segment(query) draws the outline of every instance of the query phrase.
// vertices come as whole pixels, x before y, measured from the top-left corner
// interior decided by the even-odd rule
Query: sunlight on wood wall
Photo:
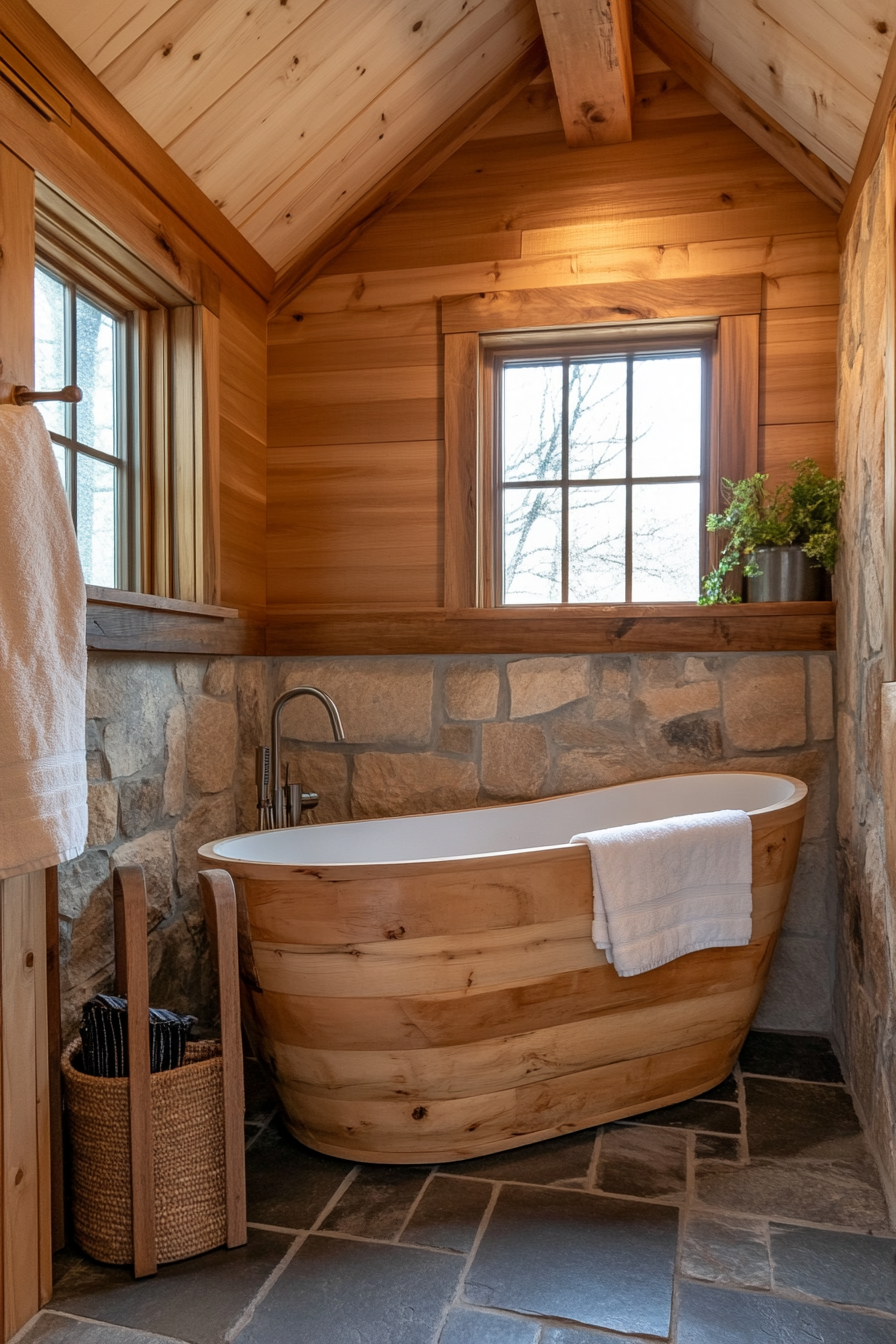
[[[635,141],[628,145],[569,151],[550,77],[537,81],[407,199],[331,265],[269,329],[269,604],[277,606],[331,604],[436,607],[442,600],[442,363],[438,295],[655,278],[764,273],[760,382],[760,465],[778,476],[793,458],[811,453],[827,471],[834,467],[838,261],[835,214],[643,48],[636,43]]]

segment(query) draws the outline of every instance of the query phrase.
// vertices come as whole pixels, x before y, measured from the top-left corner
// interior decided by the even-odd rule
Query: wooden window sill
[[[87,608],[86,639],[88,649],[125,652],[190,653],[206,654],[259,655],[266,651],[263,623],[243,618],[237,608],[204,604],[87,585]]]
[[[801,603],[764,603],[708,607],[680,604],[417,610],[393,608],[268,608],[266,653],[279,656],[392,654],[541,653],[744,652],[833,650],[836,646],[834,602]]]
[[[216,619],[237,618],[240,612],[236,608],[205,604],[105,587],[86,585],[87,600],[89,605],[136,608],[151,611],[161,611],[191,616],[200,616]]]

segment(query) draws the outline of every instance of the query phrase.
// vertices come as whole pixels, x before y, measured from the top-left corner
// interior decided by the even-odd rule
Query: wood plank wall
[[[399,206],[338,258],[269,328],[268,602],[273,614],[293,606],[438,607],[442,602],[443,383],[438,295],[664,277],[764,273],[760,381],[760,465],[777,478],[795,456],[814,455],[826,470],[833,470],[839,261],[834,214],[643,47],[636,43],[635,139],[630,145],[568,150],[551,81],[543,76]]]
[[[158,194],[109,150],[100,134],[76,120],[75,129],[46,119],[8,84],[0,83],[0,144],[81,208],[190,299],[220,309],[220,475],[221,583],[219,602],[239,607],[255,619],[263,619],[265,602],[266,300],[215,251],[212,244],[165,205],[166,181],[155,182]],[[9,234],[17,227],[11,211],[34,208],[17,202],[3,183],[0,228]],[[0,350],[11,377],[14,360],[9,352]]]
[[[221,604],[235,606],[253,619],[263,620],[266,600],[265,547],[267,419],[266,396],[266,306],[263,300],[235,278],[222,284],[220,312],[220,460]]]

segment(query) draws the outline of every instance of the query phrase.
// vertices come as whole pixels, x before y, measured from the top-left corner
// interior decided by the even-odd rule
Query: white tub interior
[[[720,773],[669,777],[631,783],[542,801],[437,814],[328,824],[231,837],[207,845],[200,851],[204,858],[266,864],[303,866],[416,862],[541,849],[567,844],[572,836],[581,832],[690,814],[738,807],[752,814],[782,805],[804,788],[788,777],[749,773]]]

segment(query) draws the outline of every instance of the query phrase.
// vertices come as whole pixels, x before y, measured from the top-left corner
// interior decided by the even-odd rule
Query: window
[[[608,605],[693,604],[698,594],[698,577],[715,563],[718,537],[705,534],[704,517],[721,506],[721,478],[739,479],[758,470],[760,326],[764,277],[754,274],[588,284],[441,296],[445,372],[444,605],[447,610],[538,607],[547,649],[579,612]]]
[[[496,598],[499,605],[692,601],[698,596],[702,561],[708,458],[707,413],[711,346],[709,340],[668,343],[639,342],[614,349],[587,343],[561,352],[494,352],[496,466],[498,479],[495,537]]]
[[[113,310],[70,277],[42,264],[35,271],[35,385],[47,388],[78,382],[84,395],[80,404],[39,403],[50,434],[73,514],[85,581],[98,586],[128,588],[132,580],[128,540],[134,526],[131,511],[135,430],[130,372],[133,352],[133,323],[130,313]]]
[[[199,602],[216,602],[220,570],[218,500],[218,403],[219,337],[216,310],[196,301],[197,291],[217,305],[218,278],[207,268],[184,266],[185,281],[193,294],[182,293],[83,212],[40,180],[36,183],[35,380],[42,389],[77,382],[85,396],[79,404],[41,403],[74,516],[86,583]]]

